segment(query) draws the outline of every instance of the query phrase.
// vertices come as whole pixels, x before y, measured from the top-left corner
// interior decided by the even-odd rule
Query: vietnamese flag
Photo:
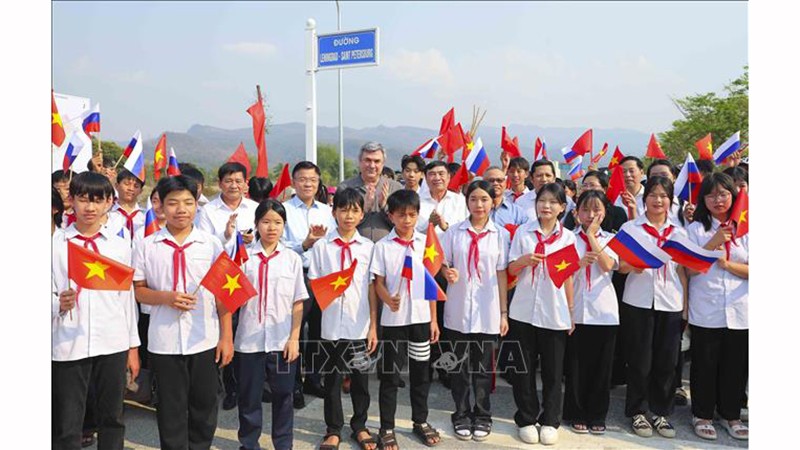
[[[443,117],[441,122],[439,134],[442,135],[449,130],[455,126],[454,107],[451,108]]]
[[[267,153],[265,138],[265,125],[266,119],[262,100],[259,95],[257,102],[250,106],[246,111],[252,118],[254,139],[258,154],[256,173],[256,177],[268,178],[269,176]]]
[[[551,254],[546,256],[545,261],[548,274],[556,287],[561,288],[565,281],[580,268],[579,264],[580,258],[574,244],[565,247]]]
[[[222,303],[230,313],[233,313],[248,300],[258,293],[247,277],[226,252],[221,252],[199,284],[204,287],[214,295],[216,299]]]
[[[162,175],[161,171],[167,167],[167,163],[166,140],[166,135],[167,134],[163,133],[158,142],[155,148],[154,155],[154,178],[157,182]]]
[[[620,150],[618,145],[617,145],[610,161],[608,165],[608,169],[611,170],[618,166],[622,160],[625,156],[626,155],[622,154]]]
[[[625,188],[625,184],[621,166],[617,165],[613,170],[610,178],[608,187],[606,191],[607,198],[608,198],[612,206],[619,196],[624,192]]]
[[[654,134],[651,133],[651,136],[648,144],[647,149],[645,156],[647,157],[661,159],[666,159],[666,156],[663,151],[660,144],[657,140]]]
[[[448,188],[451,191],[456,192],[460,192],[461,186],[469,182],[469,174],[466,168],[466,164],[462,163],[458,171],[454,174],[449,183]]]
[[[252,170],[249,158],[242,141],[239,146],[232,155],[228,158],[226,162],[237,162],[241,164],[246,168],[245,179],[249,179]]]
[[[506,132],[506,128],[507,127],[503,126],[501,136],[501,146],[502,150],[506,152],[511,158],[520,157],[521,154],[518,143],[518,139],[516,137],[512,139]]]
[[[131,288],[134,269],[90,250],[68,240],[68,277],[76,283],[80,288],[96,290],[125,291]]]
[[[713,160],[713,156],[712,137],[710,133],[706,135],[706,136],[695,142],[695,145],[698,150],[699,160]]]
[[[350,285],[352,281],[355,269],[357,265],[358,260],[353,260],[351,266],[347,269],[329,274],[316,279],[310,280],[309,284],[321,309],[323,311],[337,298],[343,295]]]
[[[743,190],[739,190],[736,201],[732,208],[730,218],[732,222],[736,223],[736,230],[734,238],[738,238],[746,235],[749,231],[749,199],[747,193]]]
[[[593,133],[592,129],[588,129],[578,138],[572,146],[571,149],[573,152],[579,155],[583,155],[592,151],[593,143]]]
[[[66,137],[64,128],[63,127],[63,123],[59,113],[58,112],[56,103],[54,97],[54,93],[51,89],[51,98],[52,102],[51,113],[51,143],[59,147],[62,145]]]
[[[425,248],[423,259],[424,266],[434,276],[438,273],[441,268],[444,259],[443,250],[441,246],[433,224],[429,222],[427,229]]]
[[[280,196],[286,188],[291,185],[291,179],[289,173],[288,167],[288,163],[286,163],[283,168],[281,174],[279,178],[275,184],[269,195],[270,198],[276,198]],[[258,173],[255,175],[258,177]]]
[[[443,150],[448,156],[452,156],[457,150],[465,146],[464,137],[464,133],[460,123],[451,128],[443,134],[437,139]]]
[[[604,144],[600,152],[596,155],[591,157],[591,163],[594,164],[598,164],[600,160],[604,157],[608,150],[608,143],[604,143]]]

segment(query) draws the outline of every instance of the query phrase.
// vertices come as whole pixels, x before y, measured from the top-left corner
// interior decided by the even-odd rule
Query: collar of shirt
[[[508,198],[513,198],[514,193],[513,189],[507,189],[504,194],[505,197]],[[532,192],[526,186],[522,192],[521,196],[522,195],[529,193],[527,192]]]
[[[257,206],[256,202],[247,198],[243,197],[240,202],[236,209],[231,209],[222,199],[220,194],[213,200],[207,203],[204,207],[216,208],[217,209],[223,209],[232,212],[236,212],[242,209],[248,209],[254,206],[253,205]]]
[[[156,232],[154,239],[154,242],[159,242],[165,240],[169,240],[180,246],[195,242],[205,242],[205,237],[196,226],[193,226],[191,231],[182,244],[178,242],[165,226],[165,227]]]
[[[426,235],[419,232],[415,229],[412,236],[411,240],[416,243],[421,240],[423,245],[426,238]],[[391,242],[394,238],[399,237],[394,227],[393,227],[389,234],[383,239],[385,239]],[[415,245],[415,251],[423,247],[416,247]]]
[[[640,226],[645,224],[649,224],[655,228],[659,231],[663,230],[666,227],[671,225],[673,226],[677,226],[670,218],[668,213],[665,222],[661,227],[655,227],[649,220],[646,215],[647,214],[643,214],[639,216],[634,220],[635,224]]]
[[[76,228],[74,223],[63,230],[64,235],[66,240],[72,239],[81,234]],[[103,224],[98,231],[104,238],[109,239],[116,234],[107,226]]]
[[[496,226],[492,220],[488,220],[486,224],[483,229],[479,232],[474,228],[468,218],[460,223],[458,226],[458,230],[471,230],[476,233],[481,233],[484,231],[495,232],[499,232]]]
[[[253,254],[259,253],[259,252],[263,254],[268,257],[278,251],[283,252],[288,248],[279,241],[273,253],[267,254],[266,251],[260,241],[254,240],[250,247]]]
[[[533,220],[535,221],[528,222],[529,226],[529,232],[541,231],[543,238],[548,238],[554,233],[558,232],[559,230],[563,228],[563,224],[562,226],[558,221],[551,232],[547,234],[545,234],[541,227],[539,220]]]
[[[356,242],[356,241],[360,243],[371,242],[371,241],[362,236],[356,229],[354,234],[349,241],[342,237],[339,232],[337,227],[335,228],[327,234],[326,239],[329,243],[333,243],[337,238],[343,241],[348,242]]]
[[[296,208],[301,209],[316,209],[323,205],[321,202],[314,200],[311,206],[308,206],[301,200],[296,195],[286,202],[286,203]]]
[[[459,200],[458,199],[459,194],[449,190],[450,189],[446,189],[444,196],[442,196],[441,200],[437,200],[433,198],[430,191],[420,194],[421,200],[428,200],[437,204],[439,204],[455,200]]]
[[[116,211],[120,209],[123,209],[119,203],[115,203],[112,205],[111,212]],[[137,204],[135,204],[135,210],[144,213],[145,211]],[[125,212],[128,213],[127,209]]]

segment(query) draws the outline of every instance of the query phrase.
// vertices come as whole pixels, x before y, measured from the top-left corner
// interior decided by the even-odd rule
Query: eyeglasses
[[[320,179],[316,177],[298,177],[294,179],[295,181],[301,184],[312,183],[317,183]]]
[[[713,193],[705,195],[704,198],[709,201],[720,200],[728,200],[732,196],[730,192],[724,191],[722,192],[718,192],[715,194]]]
[[[492,184],[500,184],[505,182],[505,178],[485,178],[484,180]]]

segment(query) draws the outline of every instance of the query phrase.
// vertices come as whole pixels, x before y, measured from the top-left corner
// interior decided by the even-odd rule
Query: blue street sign
[[[317,69],[340,68],[379,65],[379,34],[377,28],[363,30],[342,32],[317,35]]]

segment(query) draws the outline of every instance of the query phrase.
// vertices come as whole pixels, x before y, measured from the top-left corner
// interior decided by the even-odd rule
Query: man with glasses
[[[490,183],[495,193],[495,195],[491,217],[492,221],[499,227],[504,227],[508,224],[513,225],[520,225],[528,221],[527,215],[515,204],[508,197],[504,195],[506,183],[506,177],[502,169],[496,166],[491,166],[483,173],[483,179]]]

